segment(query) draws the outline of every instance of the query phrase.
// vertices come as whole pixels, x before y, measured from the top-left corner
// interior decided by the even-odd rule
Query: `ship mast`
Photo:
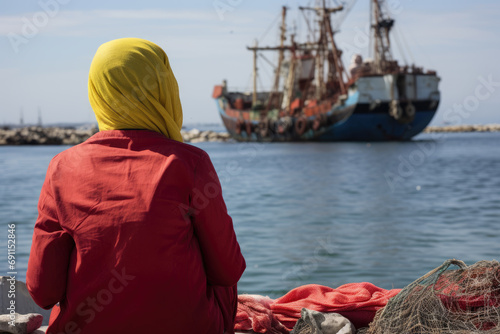
[[[279,50],[278,65],[275,71],[275,76],[272,90],[271,91],[269,97],[267,108],[268,109],[273,106],[273,101],[279,90],[280,79],[281,73],[280,73],[282,65],[284,58],[284,51],[287,49],[284,44],[286,37],[286,17],[287,7],[283,6],[282,9],[282,18],[280,40],[280,46],[276,48],[272,48],[267,47],[261,48],[258,47],[258,43],[256,40],[254,47],[249,47],[248,49],[253,51],[253,86],[252,105],[256,106],[255,105],[257,101],[257,57],[258,59],[257,50]]]
[[[384,73],[390,69],[390,64],[393,60],[391,52],[391,48],[389,35],[390,31],[394,24],[394,20],[389,17],[383,10],[383,5],[385,5],[385,0],[372,0],[372,25],[374,45],[374,65],[377,73]]]
[[[287,8],[283,6],[280,40],[280,45],[272,47],[255,45],[246,49],[253,51],[253,88],[252,103],[255,107],[257,100],[257,52],[266,50],[279,52],[278,62],[275,72],[272,90],[271,90],[265,107],[261,109],[261,118],[265,118],[270,109],[280,107],[291,112],[291,104],[296,98],[295,90],[299,88],[300,105],[311,96],[310,88],[311,82],[315,77],[315,91],[313,95],[319,101],[326,97],[333,98],[347,94],[347,87],[346,83],[349,79],[341,58],[342,52],[338,49],[334,37],[335,33],[332,24],[331,14],[344,10],[343,6],[328,8],[325,0],[320,0],[319,6],[313,7],[298,7],[302,12],[307,10],[315,12],[319,25],[319,33],[318,40],[314,42],[300,43],[295,43],[295,35],[291,35],[289,45],[285,44],[286,36],[286,20]],[[283,97],[279,96],[283,63],[286,51],[290,52],[290,56],[287,76],[284,80]],[[305,63],[313,54],[316,62],[315,69],[316,74],[312,73],[308,75],[301,72]],[[328,66],[328,74],[325,78],[325,62]]]
[[[257,101],[257,69],[258,71],[257,64],[257,57],[258,43],[256,39],[255,43],[255,47],[253,49],[253,88],[252,101],[252,105],[255,106]]]
[[[325,42],[326,37],[323,29],[320,29],[319,34],[318,45],[318,49],[316,55],[316,76],[315,74],[316,79],[315,86],[316,86],[315,97],[318,101],[322,99],[326,91],[324,79],[324,65],[325,51],[329,48],[324,48]],[[323,17],[320,20],[320,26],[324,26]]]
[[[282,109],[286,109],[291,111],[291,106],[295,84],[295,78],[297,63],[295,37],[294,33],[291,36],[291,44],[292,46],[290,50],[291,51],[291,55],[289,67],[288,76],[285,85],[285,89],[282,104]]]
[[[341,58],[341,53],[338,49],[335,42],[334,37],[334,33],[331,24],[331,20],[330,13],[332,13],[343,10],[343,6],[336,8],[330,9],[326,8],[325,4],[325,0],[323,0],[323,8],[325,24],[330,40],[332,47],[333,56],[333,60],[335,68],[336,75],[336,79],[340,86],[340,93],[344,96],[347,92],[344,80],[343,79],[343,73],[347,74],[345,71]]]
[[[286,37],[286,19],[287,7],[283,5],[282,10],[282,21],[280,30],[281,30],[280,38],[280,42],[278,60],[278,64],[275,71],[275,76],[274,81],[273,88],[269,97],[268,108],[274,106],[273,101],[279,90],[280,79],[281,75],[281,70],[284,58],[284,44]]]
[[[334,37],[334,33],[331,22],[331,14],[344,10],[343,5],[335,8],[326,8],[326,0],[322,0],[322,7],[318,7],[314,8],[310,7],[299,7],[300,10],[310,10],[315,11],[320,18],[319,22],[320,26],[320,33],[318,42],[317,61],[322,61],[323,46],[325,46],[325,50],[329,49],[328,44],[331,44],[331,60],[330,65],[333,65],[333,73],[329,73],[334,76],[331,79],[337,82],[341,94],[343,95],[347,93],[346,86],[344,80],[344,74],[348,80],[349,79],[348,75],[343,65],[341,57],[341,53],[336,44]],[[321,97],[324,88],[322,82],[317,88],[317,97]],[[317,71],[322,71],[322,64],[318,63],[317,67]],[[321,78],[322,73],[319,73]],[[326,57],[330,59],[330,56]]]

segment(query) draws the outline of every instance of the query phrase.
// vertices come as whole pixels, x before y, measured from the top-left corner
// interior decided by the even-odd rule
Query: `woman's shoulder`
[[[198,161],[207,159],[210,160],[208,153],[202,149],[195,146],[194,145],[176,141],[165,137],[160,137],[162,138],[158,138],[158,141],[154,148],[152,148],[155,152],[166,155],[166,156],[175,155],[176,157]]]
[[[195,146],[170,139],[158,133],[150,131],[122,131],[113,130],[98,133],[90,138],[85,142],[71,147],[55,156],[50,163],[50,167],[57,169],[58,166],[69,166],[77,168],[85,164],[86,160],[99,161],[103,159],[107,160],[106,156],[123,157],[127,156],[136,157],[139,155],[142,157],[149,156],[154,160],[171,159],[181,160],[194,167],[201,162],[211,162],[209,155],[202,149]]]

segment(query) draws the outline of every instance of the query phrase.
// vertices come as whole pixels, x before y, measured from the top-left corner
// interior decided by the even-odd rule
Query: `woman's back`
[[[40,215],[36,227],[27,280],[28,286],[39,305],[49,307],[60,301],[60,314],[52,312],[49,330],[55,333],[151,333],[155,332],[184,333],[223,333],[223,316],[214,295],[213,286],[235,286],[246,266],[234,234],[231,218],[227,214],[216,173],[206,153],[192,146],[173,141],[158,133],[140,130],[114,130],[100,132],[87,141],[60,154],[50,164],[39,205]]]

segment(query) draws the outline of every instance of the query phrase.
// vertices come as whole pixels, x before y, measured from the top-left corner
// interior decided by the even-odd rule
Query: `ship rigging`
[[[399,140],[409,139],[421,131],[430,122],[439,102],[438,79],[435,71],[425,71],[415,66],[402,66],[393,58],[390,35],[395,22],[388,13],[386,0],[370,0],[371,13],[370,20],[373,60],[364,60],[358,54],[347,71],[342,60],[342,52],[335,40],[339,25],[355,1],[328,6],[326,0],[316,1],[315,6],[299,7],[299,11],[306,20],[307,39],[300,39],[295,29],[288,35],[287,20],[288,8],[282,7],[279,34],[279,44],[274,46],[260,46],[256,44],[246,48],[253,53],[253,88],[251,94],[239,92],[229,92],[226,83],[215,87],[213,97],[217,99],[220,113],[227,130],[238,140],[271,141],[336,140]],[[267,91],[258,91],[258,59],[265,52],[277,52],[277,59],[271,88]]]

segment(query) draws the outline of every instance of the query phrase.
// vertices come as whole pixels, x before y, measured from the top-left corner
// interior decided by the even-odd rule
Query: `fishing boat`
[[[335,37],[338,30],[334,28],[334,18],[340,12],[349,10],[353,4],[338,3],[334,7],[323,0],[310,7],[298,7],[304,18],[313,17],[305,22],[308,29],[305,40],[298,40],[297,32],[287,33],[287,7],[281,8],[280,43],[274,46],[261,46],[257,44],[246,48],[253,52],[253,89],[249,91],[230,91],[226,81],[214,87],[213,94],[223,123],[233,138],[239,141],[376,141],[409,140],[422,131],[431,121],[439,105],[440,93],[438,86],[440,79],[436,72],[412,65],[401,65],[394,59],[391,47],[391,32],[396,22],[390,17],[388,5],[385,0],[370,0],[370,41],[373,58],[364,60],[361,55],[355,55],[348,69],[343,65],[342,52],[337,45]],[[258,66],[256,61],[263,52],[277,52],[277,61],[274,67],[274,76],[271,89],[264,91],[257,89]]]

